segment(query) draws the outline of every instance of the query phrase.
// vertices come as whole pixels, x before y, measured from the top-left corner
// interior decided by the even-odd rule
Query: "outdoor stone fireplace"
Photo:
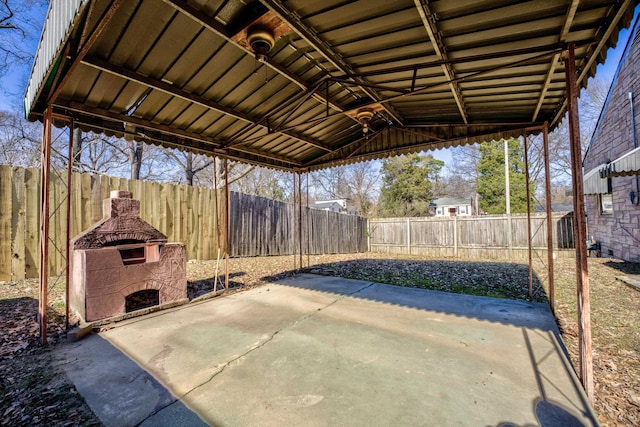
[[[103,200],[103,219],[72,240],[70,299],[70,308],[84,321],[91,322],[154,306],[187,300],[186,264],[186,252],[184,243],[167,243],[167,237],[140,218],[140,201],[132,198],[132,193],[125,191],[111,191],[111,198]]]

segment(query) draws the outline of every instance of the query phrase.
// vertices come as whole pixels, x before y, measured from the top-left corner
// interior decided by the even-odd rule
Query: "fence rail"
[[[371,251],[376,252],[397,253],[442,256],[502,258],[506,256],[525,257],[528,250],[527,215],[501,216],[474,216],[411,218],[379,218],[370,220],[370,237],[369,246]],[[564,212],[552,214],[554,248],[557,254],[561,254],[563,249],[573,249],[573,214]],[[546,222],[546,214],[532,214],[532,247],[537,250],[546,250],[547,235]]]
[[[72,217],[71,236],[75,236],[102,218],[102,202],[112,190],[130,191],[141,203],[141,217],[166,235],[169,241],[185,242],[189,259],[214,259],[225,251],[224,222],[224,193],[205,188],[181,186],[95,175],[74,173],[72,177]],[[298,227],[302,225],[302,252],[312,254],[362,252],[367,250],[366,231],[366,218],[303,208],[301,222],[298,218],[299,212],[293,205],[260,197],[230,192],[230,256],[286,255],[300,252]],[[0,280],[16,280],[39,277],[40,171],[0,165]],[[53,275],[60,274],[65,266],[66,212],[66,172],[59,174],[53,171],[50,182],[50,241],[49,272]],[[216,218],[216,203],[220,218]]]

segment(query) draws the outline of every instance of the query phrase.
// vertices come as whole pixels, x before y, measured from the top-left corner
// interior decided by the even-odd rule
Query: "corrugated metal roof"
[[[579,84],[584,85],[615,41],[620,28],[629,24],[637,1],[587,1],[443,0],[439,1],[409,0],[330,1],[233,0],[52,0],[49,11],[65,10],[64,18],[48,20],[24,103],[30,119],[38,119],[48,104],[59,113],[71,115],[82,128],[120,135],[130,131],[139,140],[206,153],[224,153],[235,159],[282,169],[314,169],[417,151],[522,135],[523,129],[557,122],[564,112],[566,96],[562,56],[569,42],[575,42]],[[275,43],[261,63],[248,43],[248,29],[259,25],[273,30]],[[361,119],[364,109],[372,115],[365,134]]]
[[[605,177],[601,176],[601,171],[607,164],[603,164],[585,173],[583,177],[584,189],[584,195],[595,194],[603,194],[611,192],[610,180]]]
[[[601,178],[623,176],[640,175],[640,147],[639,147],[623,155],[617,159],[607,164],[599,169]]]
[[[74,21],[79,15],[80,10],[88,3],[88,0],[68,0],[64,1],[52,1],[49,6],[48,12],[45,21],[39,45],[34,61],[28,86],[25,95],[25,111],[28,115],[32,109],[32,103],[35,99],[38,92],[44,92],[42,86],[50,76],[50,72],[55,72],[60,65],[61,54],[73,25]]]

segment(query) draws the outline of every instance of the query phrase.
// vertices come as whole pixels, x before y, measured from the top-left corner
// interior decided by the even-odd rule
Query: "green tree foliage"
[[[481,210],[490,214],[501,214],[506,213],[506,203],[504,149],[504,140],[481,143],[479,148],[481,157],[478,165],[477,190],[481,198],[480,203]],[[519,139],[508,139],[510,195],[512,213],[525,213],[527,209],[525,168],[524,159],[524,149]],[[530,195],[534,194],[534,185],[530,182]]]
[[[433,197],[433,187],[438,181],[441,170],[444,165],[443,161],[435,159],[430,155],[411,154],[388,159],[383,161],[381,170],[383,184],[381,189],[379,207],[379,215],[388,217],[427,216],[430,212],[429,205]]]

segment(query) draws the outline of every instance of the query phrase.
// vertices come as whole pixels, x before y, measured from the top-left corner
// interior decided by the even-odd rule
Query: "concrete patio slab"
[[[275,284],[122,322],[114,328],[60,348],[55,352],[60,365],[103,423],[108,426],[146,425],[295,426],[512,425],[573,426],[598,425],[563,350],[553,317],[546,305],[413,289],[353,280],[304,274]]]

